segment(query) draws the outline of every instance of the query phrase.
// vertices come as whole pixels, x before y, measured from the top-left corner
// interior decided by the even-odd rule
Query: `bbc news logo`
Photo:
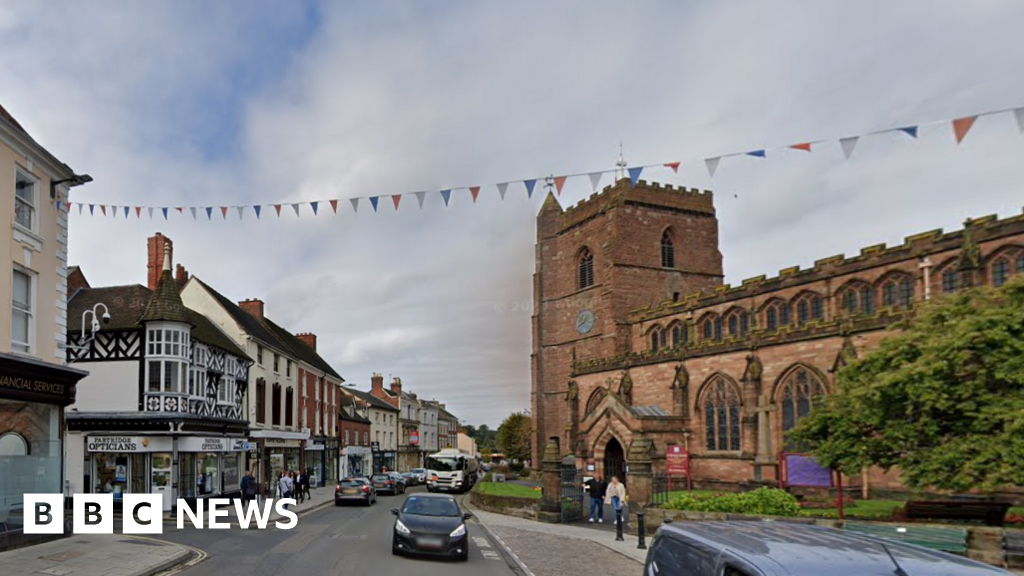
[[[287,521],[276,520],[273,527],[289,531],[297,525],[297,515],[284,506],[296,504],[296,500],[289,498],[263,502],[262,508],[254,502],[243,503],[239,500],[215,498],[196,501],[194,511],[186,505],[185,499],[177,499],[177,529],[183,529],[187,522],[197,529],[230,529],[232,525],[227,519],[233,504],[239,527],[247,530],[253,523],[257,529],[268,529],[272,510]],[[72,532],[76,534],[113,534],[115,510],[113,494],[74,494],[72,502]],[[163,496],[159,494],[138,494],[124,493],[122,497],[122,534],[163,534]],[[64,534],[64,496],[60,494],[24,494],[24,534]],[[205,503],[207,507],[207,516],[203,512]]]

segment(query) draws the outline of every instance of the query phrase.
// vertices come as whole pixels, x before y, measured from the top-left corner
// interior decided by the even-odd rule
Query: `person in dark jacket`
[[[606,492],[606,484],[600,476],[598,476],[586,481],[590,498],[590,507],[589,522],[594,522],[603,523],[604,500]]]

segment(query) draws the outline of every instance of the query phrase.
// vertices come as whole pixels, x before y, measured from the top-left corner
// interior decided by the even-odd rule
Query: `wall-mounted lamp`
[[[65,345],[64,348],[79,352],[85,351],[89,349],[89,345],[95,338],[97,333],[100,329],[100,318],[104,324],[111,322],[111,316],[106,305],[102,303],[98,303],[90,310],[85,310],[82,314],[82,325],[79,345]],[[92,317],[90,324],[90,336],[86,340],[86,319],[90,314]],[[99,315],[98,310],[102,307],[103,311],[102,317]]]
[[[56,187],[61,184],[66,184],[70,187],[79,186],[93,181],[93,178],[87,174],[80,175],[76,174],[71,177],[55,181],[51,180],[50,185],[50,195],[52,200],[56,195]]]

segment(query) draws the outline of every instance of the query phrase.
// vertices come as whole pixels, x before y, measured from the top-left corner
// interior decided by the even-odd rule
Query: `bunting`
[[[277,217],[280,218],[281,208],[281,204],[275,204],[274,206],[276,213]]]
[[[162,208],[161,208],[163,215],[166,221],[168,218],[168,208],[164,207]]]
[[[628,168],[628,174],[632,185],[636,185],[643,169],[644,166]]]
[[[501,200],[504,200],[507,190],[509,183],[505,182],[506,183],[501,183],[497,184],[497,186]],[[421,204],[422,207],[422,201]]]
[[[315,201],[314,202],[310,202],[311,207],[313,211],[314,215],[317,215],[318,206],[319,202]]]
[[[191,207],[190,210],[193,217],[194,221],[197,220],[197,208],[195,207]]]
[[[351,197],[350,202],[352,205],[354,212],[358,212],[358,208],[359,198],[352,198]]]
[[[228,209],[229,208],[225,206],[221,206],[220,209],[222,213],[222,217],[225,221],[226,220],[226,216]]]
[[[843,152],[846,159],[850,158],[859,140],[859,136],[841,138],[839,142]]]
[[[812,151],[812,143],[802,143],[798,144],[790,145],[789,148],[794,149],[810,152]]]
[[[478,195],[480,190],[480,186],[474,186],[469,188],[472,198],[473,203],[476,203]]]
[[[745,153],[746,155],[755,157],[764,158],[766,157],[766,150],[763,149],[759,150],[749,151]]]
[[[338,200],[331,200],[329,201],[333,211],[333,213],[337,214],[337,210]],[[258,218],[258,213],[257,216]]]
[[[602,177],[603,172],[593,172],[589,174],[589,177],[593,191],[596,191]]]
[[[240,222],[243,218],[244,210],[245,206],[236,206]]]
[[[977,116],[970,116],[953,120],[952,124],[956,141],[959,145],[961,143],[977,119]]]
[[[676,161],[674,162],[665,163],[664,166],[672,169],[674,173],[678,173],[678,169],[681,163],[682,162]]]
[[[371,204],[374,212],[377,212],[378,204],[379,197],[375,196],[369,198]]]
[[[563,187],[567,178],[567,176],[554,177],[554,182],[556,189],[557,194],[560,196]]]
[[[297,217],[300,216],[300,204],[298,203],[292,203],[292,207],[295,212]]]
[[[451,193],[451,189],[448,189],[440,191],[440,193],[444,201],[446,208],[449,204],[449,202]]]
[[[529,180],[525,180],[523,181],[527,191],[528,198],[532,198],[532,194],[536,183],[536,179],[531,179]]]
[[[260,219],[261,206],[256,204],[253,208],[257,219]]]
[[[716,171],[720,162],[721,157],[715,157],[704,160],[709,173],[709,177],[714,177]]]
[[[1024,133],[1024,107],[1013,110],[1019,133]]]
[[[393,201],[394,207],[396,211],[398,210],[400,201],[401,201],[402,195],[400,194],[392,194],[391,197]]]
[[[426,192],[424,191],[419,191],[414,193],[417,199],[418,203],[420,209],[422,209]]]
[[[918,137],[918,126],[909,126],[903,127],[897,130],[904,133],[915,139]]]
[[[208,220],[212,220],[212,212],[213,208],[211,207],[206,207],[205,209],[208,216]]]

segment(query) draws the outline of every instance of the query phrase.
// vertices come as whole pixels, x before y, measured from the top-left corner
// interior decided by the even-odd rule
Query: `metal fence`
[[[577,521],[583,518],[584,510],[583,506],[585,494],[582,483],[582,471],[572,466],[565,466],[561,467],[560,498],[561,521],[565,523]]]

